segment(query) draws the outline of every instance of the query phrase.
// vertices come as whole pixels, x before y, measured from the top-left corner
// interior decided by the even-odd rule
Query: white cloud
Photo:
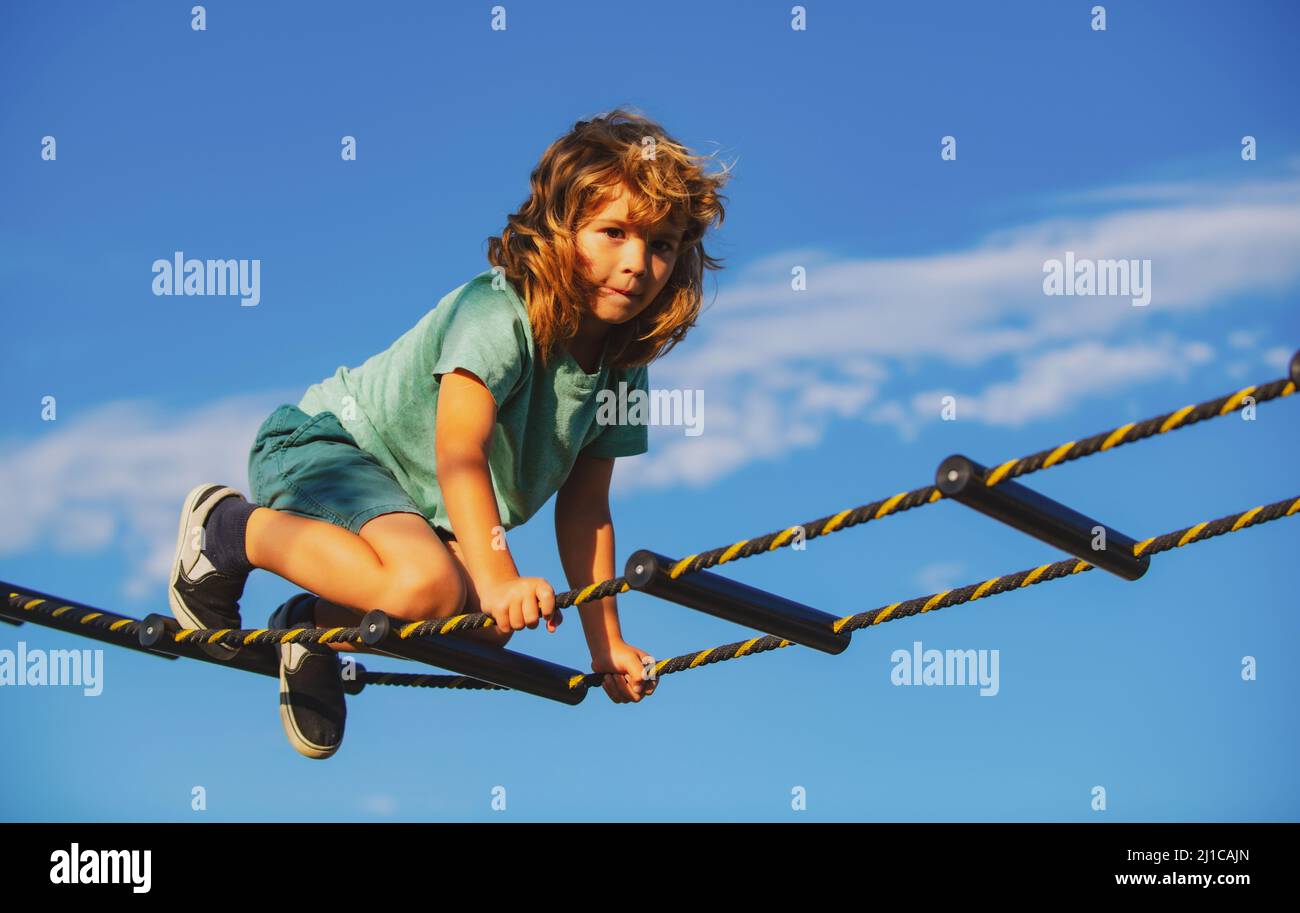
[[[997,382],[974,394],[957,394],[957,420],[975,420],[989,425],[1017,427],[1038,419],[1072,412],[1088,397],[1123,391],[1145,382],[1189,377],[1190,370],[1213,360],[1213,352],[1201,343],[1179,343],[1167,339],[1151,343],[1110,346],[1093,341],[1030,355],[1021,360],[1017,375],[1011,380]],[[938,419],[938,398],[948,391],[919,392],[913,399],[913,408],[919,418]]]
[[[369,814],[381,816],[393,815],[398,810],[398,801],[393,795],[381,794],[362,796],[360,803],[362,810]]]
[[[248,494],[247,458],[257,427],[279,402],[296,401],[296,393],[233,397],[210,403],[183,415],[170,414],[145,401],[116,401],[85,410],[61,401],[57,420],[45,422],[34,416],[26,439],[11,436],[0,449],[0,487],[11,521],[0,525],[0,554],[12,554],[47,546],[65,555],[90,554],[115,546],[126,552],[128,564],[124,595],[132,599],[160,596],[170,568],[180,507],[185,494],[195,485],[207,481],[227,483]]]
[[[972,582],[960,576],[965,573],[966,563],[957,561],[948,562],[937,562],[926,565],[917,572],[916,579],[920,594],[935,594]]]
[[[1236,330],[1228,334],[1227,341],[1230,346],[1237,349],[1252,349],[1256,347],[1259,342],[1259,331]]]
[[[1281,346],[1276,346],[1268,349],[1261,353],[1261,361],[1266,367],[1275,371],[1279,378],[1288,375],[1290,361],[1296,350]]]

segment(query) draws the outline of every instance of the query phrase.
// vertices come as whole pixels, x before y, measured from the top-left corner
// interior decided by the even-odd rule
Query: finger
[[[621,675],[617,677],[619,688],[625,696],[627,701],[633,702],[637,702],[641,699],[641,695],[626,675]]]
[[[603,688],[612,702],[619,703],[623,702],[618,695],[615,689],[612,679],[613,675],[605,674],[603,681]]]
[[[557,608],[548,619],[548,632],[554,633],[558,626],[562,623],[563,619],[562,612]]]
[[[536,592],[538,600],[538,604],[542,614],[549,617],[554,612],[558,612],[555,606],[554,592],[552,587],[548,583],[542,582],[537,587]]]
[[[498,628],[505,632],[512,631],[508,610],[503,609],[491,614]]]
[[[511,601],[510,610],[510,616],[511,622],[517,631],[524,629],[524,615],[521,600],[515,599]]]
[[[644,695],[651,682],[645,664],[645,656],[640,657],[642,665],[633,671],[629,669],[628,676],[628,681],[638,694]]]
[[[522,602],[523,613],[525,624],[531,629],[535,629],[539,621],[539,616],[537,600],[535,591],[529,590],[523,595]]]

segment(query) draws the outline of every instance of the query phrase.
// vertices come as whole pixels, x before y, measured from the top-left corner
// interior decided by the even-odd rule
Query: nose
[[[630,272],[638,281],[647,273],[650,256],[650,245],[642,239],[634,239],[624,243],[622,250],[624,254],[623,261],[623,271]]]

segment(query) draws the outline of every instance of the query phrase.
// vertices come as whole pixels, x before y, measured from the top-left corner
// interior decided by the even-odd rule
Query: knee
[[[459,613],[465,604],[467,594],[463,581],[455,568],[449,568],[446,573],[423,571],[407,571],[396,574],[388,587],[388,597],[383,607],[389,615],[407,621],[421,621],[447,617]]]

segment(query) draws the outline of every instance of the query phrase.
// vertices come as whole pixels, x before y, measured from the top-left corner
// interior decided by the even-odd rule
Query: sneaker
[[[296,750],[309,758],[327,759],[337,751],[343,739],[346,716],[346,705],[342,674],[342,663],[336,651],[325,645],[306,643],[276,644],[280,662],[280,717],[287,737]],[[312,612],[318,597],[310,593],[301,593],[292,597],[271,614],[267,628],[286,629],[315,627]]]
[[[239,603],[248,575],[232,575],[217,571],[209,558],[197,545],[201,545],[203,528],[217,503],[227,497],[244,497],[237,490],[219,484],[205,483],[194,487],[187,496],[181,513],[177,543],[169,587],[169,603],[174,616],[186,629],[241,629]],[[239,651],[223,644],[202,644],[201,648],[211,657],[227,661]]]

